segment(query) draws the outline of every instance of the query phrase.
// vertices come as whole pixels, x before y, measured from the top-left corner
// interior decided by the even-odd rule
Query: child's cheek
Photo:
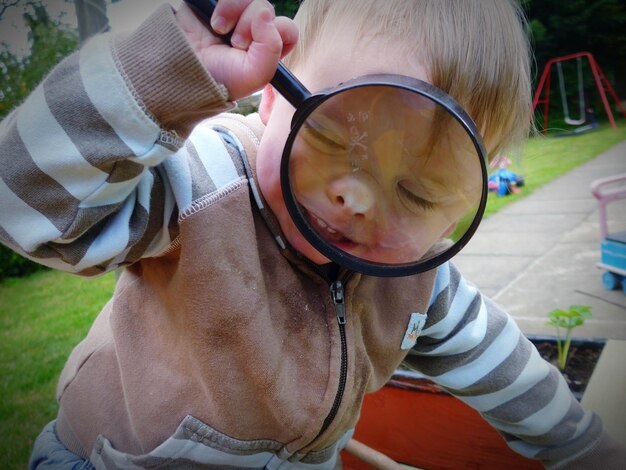
[[[297,228],[290,217],[287,212],[284,212],[279,220],[283,233],[287,239],[292,248],[304,256],[315,264],[324,264],[330,262],[330,260],[320,253],[308,242]]]
[[[450,236],[454,231],[456,228],[457,224],[455,223],[453,223],[445,230],[441,237],[442,238],[446,238]]]

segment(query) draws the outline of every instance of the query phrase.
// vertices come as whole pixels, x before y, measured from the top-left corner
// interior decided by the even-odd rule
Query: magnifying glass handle
[[[282,96],[290,102],[294,107],[298,108],[311,94],[301,82],[280,62],[274,76],[270,82]],[[217,0],[184,0],[199,18],[201,19],[214,35],[221,38],[226,44],[231,45],[231,33],[224,35],[217,34],[210,26],[210,21],[215,8],[217,4]]]

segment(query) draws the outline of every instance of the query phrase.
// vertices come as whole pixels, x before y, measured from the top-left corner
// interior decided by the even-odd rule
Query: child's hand
[[[217,4],[210,24],[218,34],[232,33],[232,47],[225,44],[222,40],[211,33],[184,2],[176,13],[179,23],[192,47],[205,67],[216,81],[224,85],[229,90],[229,100],[236,100],[247,96],[264,87],[272,78],[276,70],[279,60],[295,46],[298,35],[297,26],[288,18],[275,16],[273,7],[267,0],[220,0]]]

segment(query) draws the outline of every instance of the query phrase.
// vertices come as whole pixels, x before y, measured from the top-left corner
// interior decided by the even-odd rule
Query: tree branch
[[[16,6],[19,2],[21,0],[11,0],[13,1],[7,0],[2,0],[0,7],[0,20],[1,20],[5,12],[11,7]]]

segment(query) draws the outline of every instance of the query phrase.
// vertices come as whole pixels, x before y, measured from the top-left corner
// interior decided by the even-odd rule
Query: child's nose
[[[372,218],[375,205],[375,195],[373,189],[369,183],[361,178],[354,176],[349,176],[333,181],[329,186],[329,196],[334,207],[347,215],[368,220]]]

